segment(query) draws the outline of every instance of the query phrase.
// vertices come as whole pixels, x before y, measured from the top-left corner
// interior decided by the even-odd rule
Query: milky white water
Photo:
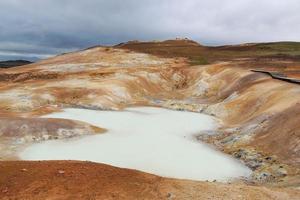
[[[123,111],[100,111],[81,109],[65,109],[64,112],[50,114],[43,117],[52,118],[61,118],[79,120],[101,127],[108,129],[106,133],[97,135],[81,137],[76,139],[49,141],[31,145],[20,154],[21,159],[28,160],[86,160],[104,163],[119,167],[135,169],[167,177],[179,178],[197,180],[214,180],[225,181],[243,176],[249,176],[251,171],[236,160],[218,151],[207,145],[195,140],[193,136],[200,133],[204,130],[212,130],[216,128],[217,124],[212,117],[197,113],[167,110],[167,109],[147,107],[140,107],[136,108],[130,108]]]

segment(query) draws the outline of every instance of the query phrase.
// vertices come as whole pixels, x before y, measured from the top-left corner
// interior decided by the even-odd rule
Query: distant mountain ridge
[[[9,60],[7,61],[0,61],[0,68],[7,68],[20,66],[29,64],[33,63],[31,61],[23,60]]]

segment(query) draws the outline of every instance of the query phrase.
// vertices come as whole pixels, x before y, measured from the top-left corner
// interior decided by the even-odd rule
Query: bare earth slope
[[[300,191],[296,190],[247,186],[239,184],[226,184],[188,181],[163,178],[133,170],[123,169],[105,165],[86,162],[52,161],[46,161],[44,162],[12,162],[0,163],[0,185],[1,199],[85,199],[186,199],[204,199],[233,200],[259,200],[263,199],[294,200],[299,199]]]
[[[62,55],[18,68],[0,69],[0,161],[0,198],[5,199],[81,199],[101,199],[105,198],[138,199],[142,196],[147,199],[299,199],[300,173],[300,131],[299,127],[300,111],[300,85],[274,79],[268,75],[251,71],[254,67],[257,57],[249,59],[234,59],[231,55],[219,60],[208,60],[212,64],[195,62],[195,59],[178,53],[178,43],[184,43],[184,48],[196,48],[209,54],[210,50],[194,42],[185,40],[179,41],[154,42],[149,44],[156,46],[147,50],[151,54],[140,53],[145,43],[122,44],[116,47],[96,47],[81,51]],[[86,134],[105,134],[104,129],[77,121],[37,118],[41,115],[70,107],[107,110],[119,110],[129,106],[158,106],[173,109],[201,112],[215,116],[221,121],[222,125],[215,135],[201,135],[196,138],[213,144],[221,150],[234,156],[242,161],[253,170],[253,178],[245,183],[227,184],[174,180],[125,169],[120,169],[105,165],[91,163],[62,161],[40,162],[8,161],[6,160],[18,159],[17,154],[25,146],[38,141],[73,137]],[[268,66],[276,62],[276,70],[291,71],[298,71],[297,62],[294,58],[288,61],[277,60],[267,61]],[[160,55],[159,46],[169,54]],[[257,61],[258,66],[267,62]],[[174,44],[177,49],[174,54]]]

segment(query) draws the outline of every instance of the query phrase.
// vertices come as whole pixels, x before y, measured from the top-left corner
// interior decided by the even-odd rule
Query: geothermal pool
[[[220,152],[205,144],[195,140],[194,135],[199,134],[205,130],[214,130],[217,126],[217,122],[210,116],[202,114],[189,112],[175,111],[160,108],[148,107],[139,107],[135,108],[129,108],[123,111],[99,111],[83,109],[66,109],[62,112],[50,114],[42,117],[51,118],[59,118],[72,119],[86,122],[96,126],[108,129],[107,133],[97,135],[87,136],[65,140],[47,141],[32,145],[25,149],[20,155],[21,159],[26,160],[85,160],[103,163],[119,167],[135,169],[166,177],[199,180],[210,180],[227,181],[236,178],[249,176],[251,172],[249,169],[236,160],[227,155]]]

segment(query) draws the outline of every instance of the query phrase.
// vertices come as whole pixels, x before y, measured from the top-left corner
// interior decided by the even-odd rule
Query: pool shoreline
[[[198,180],[216,180],[225,182],[242,177],[249,177],[251,172],[248,168],[238,161],[227,155],[203,143],[196,140],[195,135],[200,133],[205,130],[215,130],[217,125],[213,118],[207,115],[196,113],[176,111],[161,108],[145,107],[127,108],[121,112],[115,111],[97,111],[81,109],[64,109],[64,112],[54,113],[44,116],[48,118],[64,118],[82,121],[105,128],[108,130],[105,134],[89,136],[82,138],[75,138],[70,141],[65,140],[61,141],[48,141],[32,145],[24,150],[20,155],[21,159],[26,160],[87,160],[107,164],[118,167],[134,169],[166,177],[183,179]],[[221,169],[214,167],[214,165],[223,167]],[[61,155],[62,151],[66,155]],[[72,148],[75,146],[79,149]]]

